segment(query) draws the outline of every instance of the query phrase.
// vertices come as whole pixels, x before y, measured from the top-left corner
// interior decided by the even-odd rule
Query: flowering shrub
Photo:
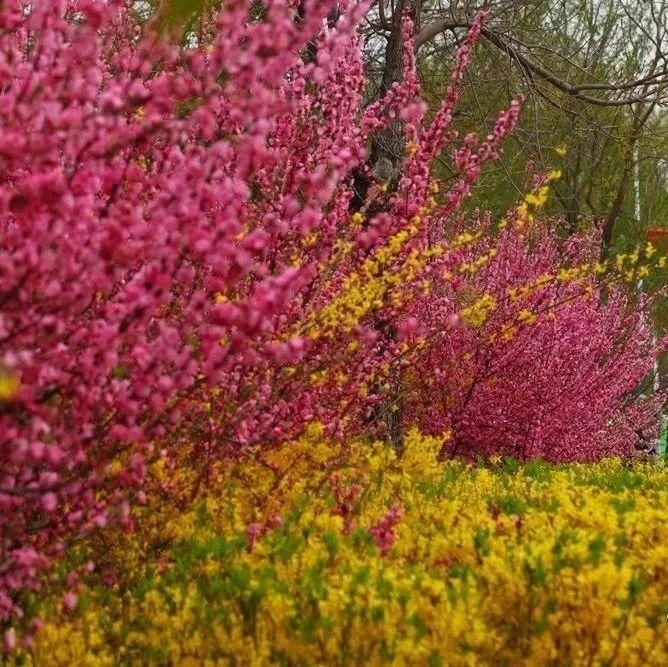
[[[177,497],[165,497],[138,509],[136,534],[107,530],[79,545],[64,567],[71,568],[67,597],[57,588],[39,602],[37,610],[44,620],[28,648],[16,653],[15,660],[39,665],[193,664],[482,664],[663,665],[668,657],[668,635],[665,629],[668,594],[668,469],[665,465],[623,464],[618,458],[591,465],[554,466],[536,461],[522,466],[509,460],[476,467],[436,460],[442,439],[408,434],[402,459],[382,444],[329,445],[315,429],[298,441],[215,472],[210,492],[184,513]],[[358,486],[346,517],[339,511],[342,489]],[[90,557],[100,564],[89,574],[85,565]],[[392,530],[394,539],[378,539]],[[249,526],[260,527],[251,539]]]
[[[666,339],[655,342],[645,300],[604,276],[610,269],[596,260],[600,244],[596,233],[559,240],[546,219],[527,222],[518,216],[490,242],[488,234],[481,237],[485,250],[458,265],[456,279],[442,282],[422,302],[414,301],[412,314],[429,330],[436,331],[434,324],[445,321],[444,312],[457,310],[463,322],[431,335],[414,356],[407,380],[406,421],[418,424],[423,432],[436,434],[450,428],[455,436],[442,453],[472,457],[502,454],[519,458],[542,458],[555,461],[594,460],[607,456],[631,456],[640,448],[654,445],[660,419],[658,415],[665,395],[644,396],[637,390],[666,346]],[[654,250],[650,245],[642,253],[644,272],[655,263]],[[626,275],[628,262],[619,271]],[[482,231],[489,222],[481,221]]]
[[[343,2],[337,25],[322,27],[330,2],[314,0],[298,18],[292,2],[268,1],[259,16],[242,0],[225,3],[223,12],[204,21],[195,44],[183,50],[161,38],[121,1],[65,0],[27,4],[13,0],[0,7],[0,145],[0,234],[0,620],[19,612],[13,601],[18,590],[38,587],[36,572],[74,536],[116,520],[130,530],[130,505],[146,498],[139,486],[156,447],[189,448],[204,478],[212,459],[240,456],[254,443],[282,442],[316,416],[338,435],[367,402],[382,401],[377,376],[384,376],[397,344],[393,335],[379,335],[378,318],[389,323],[432,262],[449,263],[460,244],[432,246],[428,230],[460,205],[484,162],[497,156],[496,147],[516,122],[520,104],[501,114],[492,134],[480,143],[472,134],[452,155],[461,175],[439,201],[432,197],[428,163],[456,137],[447,130],[468,59],[485,14],[480,14],[462,45],[447,96],[431,123],[425,123],[410,39],[411,23],[404,21],[407,52],[403,78],[382,101],[361,110],[364,81],[356,26],[367,6]],[[368,138],[399,116],[407,142],[407,158],[394,193],[376,182],[360,210],[350,214],[353,169],[363,169]],[[317,57],[301,59],[300,50],[311,43]],[[367,400],[356,391],[366,381],[372,387]]]

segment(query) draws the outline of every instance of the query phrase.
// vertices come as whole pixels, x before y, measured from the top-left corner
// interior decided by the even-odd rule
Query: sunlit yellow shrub
[[[79,561],[91,558],[99,564],[96,571],[74,586],[79,602],[73,613],[63,610],[60,591],[55,591],[38,609],[45,622],[32,647],[17,655],[17,663],[44,665],[242,665],[291,664],[363,665],[665,665],[668,659],[668,469],[664,464],[626,464],[615,459],[592,465],[517,464],[501,460],[482,467],[436,460],[444,439],[408,435],[403,456],[386,447],[364,443],[329,445],[315,427],[300,441],[216,472],[210,486],[187,507],[176,494],[139,511],[134,534],[118,534],[104,544],[93,538],[80,548]],[[395,541],[383,557],[370,531],[397,501],[402,505]],[[115,571],[116,585],[103,586],[104,571]]]

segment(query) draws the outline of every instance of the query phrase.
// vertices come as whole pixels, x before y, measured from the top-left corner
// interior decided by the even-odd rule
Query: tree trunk
[[[623,174],[618,187],[615,199],[608,214],[603,231],[601,243],[601,257],[606,258],[609,252],[613,237],[614,227],[621,213],[628,190],[636,158],[634,154],[634,150],[644,127],[655,106],[656,102],[652,102],[644,109],[639,105],[635,108],[631,130],[625,150]]]
[[[379,95],[384,95],[394,83],[401,80],[403,72],[403,59],[404,45],[402,35],[402,16],[407,11],[413,20],[415,32],[419,31],[419,22],[422,0],[395,0],[393,13],[389,20],[391,27],[387,42],[382,80]],[[401,121],[396,121],[385,130],[377,132],[372,139],[369,164],[378,179],[385,182],[390,190],[396,186],[396,178],[404,158],[404,139]],[[376,416],[383,421],[386,441],[400,453],[404,446],[402,427],[403,407],[401,377],[389,378],[389,389],[384,391],[383,401]],[[393,325],[376,327],[380,334],[389,342],[396,338],[396,329]]]

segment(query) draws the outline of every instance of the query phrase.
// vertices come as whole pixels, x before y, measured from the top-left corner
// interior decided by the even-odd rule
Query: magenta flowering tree
[[[338,167],[318,169],[297,159],[280,197],[274,190],[261,195],[264,175],[289,167],[288,145],[277,143],[293,132],[304,104],[297,87],[306,83],[298,62],[298,50],[318,31],[325,3],[315,4],[299,26],[289,8],[275,2],[265,23],[248,23],[245,3],[229,3],[207,48],[180,51],[138,25],[122,2],[4,3],[0,13],[2,111],[0,298],[0,364],[5,388],[0,406],[0,619],[13,612],[15,592],[37,584],[35,574],[68,535],[117,519],[124,523],[154,442],[187,419],[183,406],[201,399],[203,389],[221,384],[234,401],[243,384],[237,378],[261,356],[297,357],[302,347],[297,338],[269,350],[263,348],[287,302],[313,277],[313,263],[295,269],[284,261],[291,244],[320,222],[334,185],[359,156],[351,148]],[[251,414],[237,412],[227,430],[244,432]],[[332,158],[344,153],[346,145],[333,144]],[[348,31],[329,47],[335,56]],[[313,150],[313,165],[319,164],[317,145]]]
[[[246,0],[232,0],[182,49],[164,40],[119,0],[61,0],[27,3],[13,0],[0,9],[0,621],[21,613],[15,601],[21,590],[38,587],[38,572],[76,536],[113,521],[131,530],[131,503],[145,501],[145,470],[158,451],[178,462],[189,456],[205,475],[209,463],[291,437],[307,422],[319,418],[334,436],[358,426],[373,406],[383,402],[392,362],[416,327],[404,308],[413,295],[424,291],[432,273],[456,262],[467,240],[449,243],[438,230],[469,192],[484,162],[496,157],[498,144],[517,122],[519,102],[500,115],[493,133],[480,143],[472,134],[452,154],[460,175],[449,190],[436,194],[429,173],[429,161],[457,138],[448,128],[466,65],[485,14],[479,15],[460,50],[449,91],[431,123],[425,123],[410,39],[411,21],[403,23],[407,45],[403,79],[380,101],[363,110],[364,79],[356,26],[368,6],[341,1],[338,21],[325,22],[331,3],[267,1],[261,17],[251,18]],[[358,211],[351,212],[353,171],[363,170],[370,136],[398,119],[403,127],[407,155],[395,189],[375,182]]]
[[[541,458],[553,461],[586,461],[608,456],[631,456],[654,441],[663,395],[643,395],[640,389],[658,355],[665,351],[666,341],[653,341],[648,304],[625,285],[603,280],[594,273],[600,243],[596,232],[561,240],[553,233],[550,220],[538,219],[524,232],[514,225],[502,230],[493,242],[492,258],[471,274],[472,263],[464,261],[460,277],[445,284],[437,297],[415,306],[418,319],[445,322],[449,313],[462,313],[429,339],[413,368],[410,406],[405,419],[414,420],[428,433],[451,431],[451,439],[444,444],[443,455],[467,457],[505,455],[520,459]],[[490,239],[480,242],[489,247]]]
[[[292,438],[309,421],[320,420],[331,436],[383,431],[391,413],[430,432],[454,429],[453,453],[506,453],[553,458],[589,458],[632,448],[631,413],[636,423],[652,413],[630,395],[654,355],[642,311],[616,290],[602,306],[595,281],[585,299],[580,286],[552,282],[513,302],[506,293],[559,268],[560,247],[546,230],[531,242],[508,231],[492,244],[478,241],[476,233],[452,231],[452,220],[486,163],[498,156],[500,142],[516,126],[521,99],[502,112],[489,136],[458,139],[450,125],[466,67],[486,14],[479,14],[461,46],[445,98],[428,122],[414,62],[410,20],[404,19],[404,75],[381,100],[364,107],[365,82],[356,27],[369,3],[340,2],[338,19],[326,21],[332,2],[268,0],[260,17],[246,0],[231,0],[182,48],[167,41],[119,0],[60,0],[27,3],[9,0],[0,6],[0,499],[0,622],[19,614],[19,592],[38,586],[38,573],[78,535],[113,522],[132,530],[131,505],[147,498],[146,468],[158,456],[195,466],[203,480],[211,464]],[[398,177],[390,184],[379,181],[366,165],[368,144],[391,125],[400,127],[405,154]],[[431,160],[447,151],[457,175],[446,189],[430,177]],[[391,544],[400,510],[395,508],[375,528],[379,546]],[[353,175],[362,173],[371,186],[357,202]],[[460,266],[487,262],[471,279],[458,277]],[[257,524],[248,539],[252,543],[267,528]],[[522,317],[512,337],[503,327]],[[481,326],[458,326],[467,314]]]

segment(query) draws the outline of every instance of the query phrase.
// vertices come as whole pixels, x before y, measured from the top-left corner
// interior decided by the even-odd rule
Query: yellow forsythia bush
[[[668,467],[657,463],[625,464],[617,459],[586,465],[517,464],[508,460],[473,467],[459,462],[438,463],[436,457],[443,440],[410,434],[401,458],[384,446],[355,443],[344,446],[327,444],[315,427],[299,442],[215,471],[208,487],[189,504],[169,494],[137,514],[135,533],[93,536],[74,558],[96,561],[94,572],[70,581],[69,605],[57,589],[34,609],[44,622],[31,647],[14,656],[15,664],[42,665],[445,665],[668,665]]]

